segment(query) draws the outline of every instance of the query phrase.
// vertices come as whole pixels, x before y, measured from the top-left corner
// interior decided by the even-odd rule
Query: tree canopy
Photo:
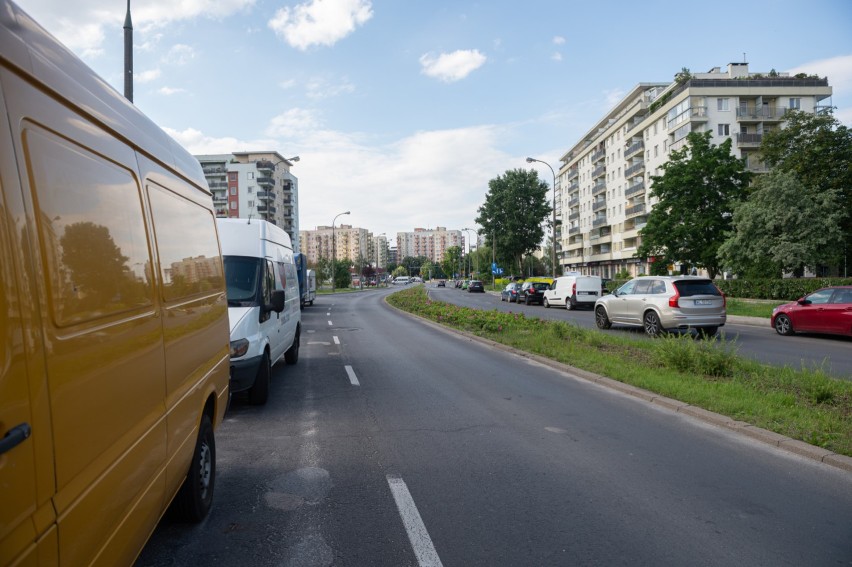
[[[827,264],[842,265],[843,255],[852,249],[852,129],[841,124],[830,110],[818,114],[796,111],[787,112],[785,127],[765,134],[760,149],[764,161],[775,169],[794,174],[801,183],[803,191],[798,202],[798,206],[809,206],[808,200],[838,199],[839,224],[842,235],[832,248],[836,257],[823,260]],[[826,191],[833,194],[828,197],[823,196]]]
[[[474,220],[482,228],[479,233],[485,235],[489,246],[496,246],[497,254],[502,258],[511,260],[513,269],[521,270],[523,256],[537,249],[542,241],[544,234],[542,225],[552,210],[547,201],[548,185],[539,178],[535,170],[516,169],[507,171],[502,175],[489,181],[489,190],[484,204],[478,208],[479,216]]]
[[[734,205],[746,197],[750,176],[742,160],[731,155],[731,138],[716,146],[711,143],[712,132],[693,133],[687,135],[687,146],[672,152],[669,160],[661,166],[664,172],[662,176],[652,176],[651,196],[659,200],[648,216],[647,225],[641,230],[642,242],[637,251],[638,255],[644,257],[657,257],[655,261],[678,262],[706,269],[712,278],[722,270],[717,252],[731,228],[731,215]]]
[[[836,255],[838,242],[842,240],[840,221],[843,215],[839,192],[832,188],[810,195],[794,172],[776,170],[759,178],[749,199],[739,203],[734,207],[732,235],[719,249],[719,256],[725,267],[748,277],[780,277],[782,272],[796,272],[805,267],[815,271],[817,266],[831,261]]]
[[[449,277],[459,272],[460,268],[461,246],[450,246],[445,251],[441,265],[444,273]]]

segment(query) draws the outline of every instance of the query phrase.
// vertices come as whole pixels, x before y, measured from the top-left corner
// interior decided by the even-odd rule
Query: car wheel
[[[529,296],[526,296],[524,302],[526,306],[530,305],[530,300]]]
[[[576,306],[575,300],[573,298],[569,297],[567,298],[566,299],[566,309],[569,310],[574,310]]]
[[[294,341],[290,348],[285,352],[285,360],[286,364],[291,365],[297,364],[299,356],[300,342],[300,327],[298,326],[295,334]]]
[[[714,326],[712,327],[703,327],[697,329],[698,337],[702,339],[710,339],[714,337],[718,331],[718,327]]]
[[[789,336],[794,334],[792,323],[788,316],[784,314],[781,314],[776,317],[774,324],[775,329],[778,334],[785,336]]]
[[[545,308],[549,308],[550,306],[550,304],[547,298],[546,297],[543,301],[543,304]]]
[[[267,403],[271,378],[271,364],[268,351],[263,355],[254,383],[248,391],[249,402],[253,405],[263,405]]]
[[[173,506],[173,512],[177,519],[198,523],[206,517],[212,505],[215,480],[215,442],[212,424],[209,416],[205,414],[201,419],[198,436],[195,448],[187,475],[175,499]]]
[[[611,323],[603,306],[600,306],[595,309],[595,321],[598,328],[603,329],[607,329],[611,328]]]
[[[658,315],[653,311],[648,311],[643,318],[644,328],[647,335],[653,338],[660,336],[664,331],[662,328]]]

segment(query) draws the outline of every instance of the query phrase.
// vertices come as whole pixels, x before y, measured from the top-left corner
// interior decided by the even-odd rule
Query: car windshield
[[[234,307],[246,307],[256,305],[258,292],[258,275],[262,259],[256,258],[233,256],[224,256],[224,263],[228,305]]]
[[[541,283],[537,282],[532,284],[532,287],[536,290],[541,291],[549,289],[549,285],[546,283],[541,282]]]
[[[686,297],[696,295],[713,295],[717,296],[721,295],[719,289],[709,280],[684,280],[674,282],[674,284],[681,296]]]

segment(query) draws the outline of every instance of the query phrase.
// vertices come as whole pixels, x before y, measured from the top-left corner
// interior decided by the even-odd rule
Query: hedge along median
[[[688,336],[669,336],[654,340],[637,340],[592,329],[583,329],[567,322],[544,320],[519,313],[477,310],[430,300],[422,286],[391,294],[387,299],[393,306],[435,322],[629,384],[763,428],[843,455],[852,456],[852,382],[834,379],[820,369],[804,369],[780,368],[755,362],[739,356],[735,344],[716,341],[697,341]]]

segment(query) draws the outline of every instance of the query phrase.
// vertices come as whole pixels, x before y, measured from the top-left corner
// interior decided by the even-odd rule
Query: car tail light
[[[669,306],[673,308],[678,308],[679,306],[679,300],[680,296],[679,291],[676,285],[673,285],[675,291],[674,295],[669,298]]]
[[[726,297],[724,293],[714,284],[714,286],[722,297],[723,299],[723,307],[726,308]]]

